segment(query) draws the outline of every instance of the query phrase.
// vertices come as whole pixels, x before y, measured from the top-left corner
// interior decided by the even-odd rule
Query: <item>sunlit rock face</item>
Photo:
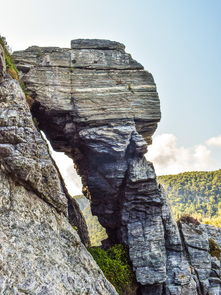
[[[84,220],[77,204],[68,195],[56,167],[49,154],[47,145],[34,123],[23,92],[18,81],[12,79],[6,72],[3,50],[0,45],[0,294],[34,294],[43,295],[84,294],[117,295],[116,291],[106,279],[86,249],[81,240],[87,245],[88,239]],[[78,227],[78,233],[74,230]]]
[[[84,193],[91,201],[92,213],[97,216],[102,226],[106,228],[108,239],[103,244],[107,246],[116,243],[125,243],[129,248],[130,256],[137,280],[142,286],[141,291],[143,295],[155,294],[181,295],[208,294],[203,291],[199,282],[206,279],[196,275],[190,266],[191,262],[185,246],[185,232],[181,237],[177,225],[173,220],[163,192],[157,185],[155,172],[152,164],[145,159],[144,155],[147,151],[147,147],[160,119],[160,105],[155,83],[151,74],[144,70],[142,66],[126,53],[122,44],[106,40],[87,40],[80,39],[71,41],[71,49],[52,47],[40,47],[34,46],[22,51],[14,52],[14,58],[26,87],[28,93],[32,98],[32,113],[38,123],[38,127],[43,130],[55,150],[64,152],[73,159],[84,186]]]

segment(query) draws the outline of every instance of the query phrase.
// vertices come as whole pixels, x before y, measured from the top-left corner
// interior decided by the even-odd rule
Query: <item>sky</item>
[[[221,16],[221,0],[92,0],[8,0],[1,3],[0,34],[6,37],[12,50],[24,49],[32,45],[70,47],[70,40],[80,38],[100,38],[118,41],[126,44],[126,51],[132,54],[133,58],[143,64],[145,68],[153,74],[161,102],[162,119],[153,139],[153,145],[149,147],[147,159],[153,161],[158,174],[167,174],[193,170],[212,170],[221,168],[221,33]]]

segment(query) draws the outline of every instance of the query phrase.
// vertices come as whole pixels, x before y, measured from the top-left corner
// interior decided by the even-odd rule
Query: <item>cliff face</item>
[[[55,150],[64,152],[72,158],[83,182],[85,195],[90,199],[92,211],[106,229],[108,237],[103,246],[107,246],[117,243],[125,243],[129,248],[130,258],[143,295],[205,295],[209,294],[220,295],[220,261],[210,255],[209,240],[210,235],[219,243],[216,237],[218,230],[184,222],[177,225],[172,219],[165,195],[157,183],[153,165],[145,159],[144,154],[160,119],[160,106],[155,84],[152,75],[126,53],[122,44],[105,40],[80,40],[72,40],[71,49],[49,47],[43,48],[35,46],[14,53],[14,58],[26,87],[34,120],[50,141]],[[111,285],[107,282],[82,244],[71,224],[77,226],[82,241],[87,244],[88,240],[84,221],[75,202],[68,196],[58,172],[48,153],[46,145],[39,132],[34,125],[22,91],[17,83],[5,74],[4,58],[0,58],[0,97],[1,101],[0,122],[0,133],[2,220],[3,272],[0,282],[3,295],[6,289],[9,294],[24,294],[116,294]]]
[[[14,80],[6,73],[6,69],[3,50],[0,45],[0,214],[0,294],[87,294],[118,294],[105,278],[96,264],[81,242],[77,233],[71,224],[79,227],[79,232],[82,236],[82,240],[87,244],[87,235],[84,231],[84,222],[78,207],[73,201],[69,202],[69,197],[66,193],[58,172],[48,152],[47,145],[33,123],[31,114],[24,95],[18,82]],[[70,218],[69,210],[74,214],[74,218]]]

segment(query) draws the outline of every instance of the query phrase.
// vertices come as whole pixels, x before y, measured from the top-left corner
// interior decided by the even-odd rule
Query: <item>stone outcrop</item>
[[[181,234],[185,248],[184,250],[190,266],[192,270],[192,275],[196,284],[197,294],[203,294],[221,295],[221,255],[219,260],[216,256],[214,256],[210,248],[210,240],[214,241],[221,248],[221,243],[220,239],[221,229],[216,228],[208,225],[187,223],[180,222],[179,225]]]
[[[49,154],[47,146],[40,133],[34,124],[25,96],[18,82],[10,77],[6,71],[3,49],[0,45],[0,294],[35,294],[42,295],[57,294],[61,295],[68,294],[100,294],[113,295],[118,293],[106,279],[82,243],[74,227],[78,227],[78,232],[83,242],[88,244],[86,227],[78,206],[68,195],[56,167]]]
[[[49,154],[47,145],[41,135],[40,130],[44,132],[55,150],[64,152],[72,158],[84,185],[84,194],[91,202],[91,209],[107,232],[109,238],[103,243],[106,247],[115,243],[123,243],[128,246],[130,257],[142,295],[221,295],[220,259],[216,258],[211,250],[211,240],[221,246],[220,230],[209,226],[182,221],[177,224],[173,219],[163,190],[157,183],[153,165],[144,158],[147,147],[160,119],[160,106],[155,84],[152,75],[144,70],[142,66],[126,53],[124,45],[114,41],[78,39],[71,42],[71,48],[43,47],[34,46],[14,53],[14,58],[26,88],[26,95],[31,106],[31,114],[23,92],[18,82],[7,74],[3,50],[0,45],[0,228],[0,294],[51,294],[108,295],[117,293],[104,276],[84,246],[89,244],[86,226],[78,206],[68,194],[55,164]]]
[[[146,142],[151,142],[151,137],[160,118],[160,106],[155,84],[151,74],[143,70],[142,66],[131,58],[129,54],[125,53],[123,44],[109,41],[85,40],[72,41],[72,49],[30,47],[25,51],[13,53],[18,68],[23,74],[22,78],[30,95],[34,100],[32,107],[33,116],[37,119],[40,129],[44,131],[55,150],[64,152],[73,159],[80,175],[85,189],[85,194],[91,199],[92,213],[97,215],[100,222],[106,229],[109,238],[106,245],[122,242],[128,245],[130,249],[130,255],[137,274],[138,281],[144,284],[151,284],[164,281],[166,277],[164,255],[159,251],[160,255],[151,256],[152,250],[146,258],[146,250],[149,246],[148,235],[149,226],[154,231],[159,232],[159,241],[155,239],[153,243],[155,248],[164,246],[163,226],[160,214],[162,201],[156,182],[152,164],[147,162],[144,157],[147,150]],[[158,260],[158,268],[151,266]],[[146,237],[138,241],[139,234]],[[147,277],[147,268],[151,270]]]
[[[6,70],[6,65],[5,60],[4,51],[2,46],[0,46],[0,82],[2,81],[4,74],[5,76]]]
[[[177,225],[173,220],[164,194],[157,184],[153,165],[145,159],[144,155],[147,151],[147,144],[151,144],[151,137],[155,130],[160,119],[160,106],[155,84],[152,75],[148,72],[128,54],[124,50],[124,45],[106,40],[85,40],[80,39],[71,41],[71,49],[52,47],[40,47],[34,46],[22,51],[14,52],[14,58],[26,87],[28,95],[32,97],[32,113],[38,123],[38,127],[44,132],[55,150],[64,152],[73,159],[84,186],[84,193],[91,201],[92,213],[97,216],[101,225],[105,227],[109,238],[104,243],[104,247],[116,243],[123,243],[128,246],[130,256],[137,280],[141,285],[141,293],[158,295],[165,294],[171,295],[220,294],[220,288],[219,279],[211,280],[211,272],[214,273],[215,266],[219,269],[217,260],[212,266],[209,250],[207,234],[186,224]],[[194,231],[192,241],[188,233]]]

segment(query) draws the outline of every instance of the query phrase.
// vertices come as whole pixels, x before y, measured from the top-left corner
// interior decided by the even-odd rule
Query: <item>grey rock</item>
[[[204,232],[205,231],[207,233],[208,237],[216,241],[216,242],[219,246],[220,248],[221,246],[221,228],[217,228],[213,226],[209,225],[202,225],[204,224],[200,225],[200,226]]]
[[[2,80],[0,86],[0,294],[26,294],[63,295],[82,294],[118,295],[111,284],[107,281],[99,268],[80,240],[78,233],[81,235],[84,243],[87,235],[85,223],[78,206],[73,199],[71,202],[59,173],[49,154],[47,145],[34,123],[24,94],[18,82],[2,72],[2,67],[1,72]],[[78,232],[74,229],[73,225],[78,227]]]
[[[144,157],[147,150],[146,142],[151,142],[151,137],[160,118],[160,112],[159,101],[152,75],[144,70],[142,66],[131,58],[129,54],[125,53],[123,46],[114,42],[104,41],[72,40],[72,49],[30,47],[26,51],[14,52],[14,58],[19,69],[24,72],[22,78],[26,85],[28,91],[35,101],[33,105],[32,112],[39,122],[39,128],[43,130],[50,141],[55,150],[66,152],[73,159],[84,184],[84,192],[91,201],[92,213],[98,216],[100,223],[106,228],[109,244],[124,242],[129,246],[131,259],[139,282],[144,285],[166,281],[166,254],[163,223],[161,216],[161,208],[164,202],[158,189],[154,169],[151,163],[147,162]],[[140,233],[135,227],[140,224]],[[137,239],[141,239],[141,243],[137,243]]]
[[[189,223],[180,222],[179,226],[180,226],[181,233],[185,246],[186,252],[193,274],[195,274],[195,279],[197,283],[198,294],[221,294],[220,273],[220,261],[210,255],[209,248],[209,239],[212,235],[217,244],[220,239],[219,232],[220,234],[220,229],[202,224],[200,225]]]
[[[2,46],[1,45],[0,43],[0,83],[2,79],[6,72],[6,65],[4,55],[4,51]]]
[[[192,275],[189,262],[187,257],[185,253],[183,242],[180,235],[178,227],[175,221],[173,220],[170,208],[167,202],[165,193],[162,187],[160,186],[161,193],[164,200],[164,204],[162,208],[162,217],[164,229],[165,244],[166,250],[166,272],[167,274],[165,290],[165,294],[173,295],[192,294],[197,294],[196,285]]]
[[[99,39],[76,39],[71,41],[71,48],[74,49],[91,49],[110,50],[120,50],[120,49],[124,50],[125,48],[125,46],[121,43],[114,41]]]
[[[44,200],[57,209],[67,215],[67,200],[62,189],[57,171],[53,164],[48,152],[47,146],[35,126],[27,103],[26,103],[24,94],[19,85],[18,82],[10,78],[7,78],[2,82],[0,90],[0,156],[1,154],[0,162],[8,174],[12,175],[16,181],[40,195]]]
[[[6,173],[1,170],[0,175],[0,190],[1,194],[0,207],[1,216],[0,229],[1,252],[0,259],[0,294],[42,294],[46,295],[57,294],[101,294],[117,294],[111,285],[109,284],[96,264],[81,242],[77,233],[70,224],[64,214],[58,213],[56,209],[50,206],[34,193],[15,183]]]

